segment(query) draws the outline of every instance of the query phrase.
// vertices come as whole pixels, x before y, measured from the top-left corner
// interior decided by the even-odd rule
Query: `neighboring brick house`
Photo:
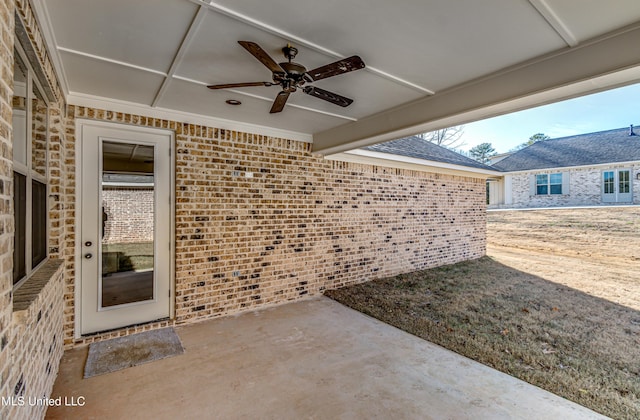
[[[604,205],[617,204],[640,204],[640,137],[634,130],[633,125],[629,127],[541,141],[514,153],[494,163],[491,167],[503,172],[503,176],[491,178],[489,182],[490,194],[489,208],[519,208]]]
[[[198,321],[319,295],[327,289],[484,256],[486,242],[485,181],[494,171],[454,153],[415,139],[403,139],[413,150],[408,157],[388,154],[390,145],[373,146],[357,159],[331,160],[311,153],[311,143],[184,122],[176,119],[113,111],[108,102],[96,107],[67,105],[29,1],[21,0],[0,3],[3,60],[0,131],[0,259],[3,270],[0,277],[0,357],[1,393],[3,399],[49,396],[64,349],[135,332]],[[127,321],[112,329],[95,327],[85,334],[82,307],[98,302],[94,295],[86,298],[84,278],[95,276],[90,265],[99,259],[100,230],[105,244],[123,219],[141,227],[150,218],[170,235],[158,241],[156,262],[168,265],[155,273],[167,277],[167,288],[156,293],[166,301],[166,311],[143,322]],[[152,191],[162,213],[148,209],[149,188],[109,185],[102,176],[89,180],[85,174],[105,170],[104,175],[154,174]],[[0,413],[1,418],[41,418],[46,405],[21,407],[6,403]],[[95,130],[108,130],[94,154],[86,139]],[[116,236],[132,241],[146,240],[133,230]],[[141,138],[133,147],[111,134]],[[100,154],[105,155],[103,161],[84,159]],[[145,148],[167,153],[146,153]],[[139,304],[134,312],[143,313]]]

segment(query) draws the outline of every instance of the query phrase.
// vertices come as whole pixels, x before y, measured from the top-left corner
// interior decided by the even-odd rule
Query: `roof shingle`
[[[557,168],[621,162],[640,161],[640,135],[629,136],[630,128],[623,128],[547,140],[538,142],[516,152],[504,159],[494,164],[492,168],[505,172]]]
[[[496,169],[478,162],[458,153],[440,146],[416,136],[411,136],[370,146],[363,147],[364,150],[410,157],[420,159],[482,169],[492,171],[496,171]]]

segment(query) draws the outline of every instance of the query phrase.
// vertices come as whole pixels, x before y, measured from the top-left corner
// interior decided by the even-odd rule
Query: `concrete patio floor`
[[[175,328],[186,350],[183,355],[83,380],[83,369],[87,354],[87,347],[65,352],[52,397],[84,397],[86,404],[81,407],[50,407],[46,418],[117,418],[156,419],[191,418],[231,419],[337,419],[405,418],[412,419],[533,419],[586,419],[603,417],[585,408],[357,312],[327,298],[320,297],[258,311]]]

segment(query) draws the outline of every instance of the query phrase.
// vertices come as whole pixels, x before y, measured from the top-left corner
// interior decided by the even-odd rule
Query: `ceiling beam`
[[[332,154],[419,133],[478,120],[598,91],[624,83],[614,76],[595,84],[589,83],[591,79],[614,74],[627,69],[640,68],[640,21],[632,25],[583,43],[573,48],[566,48],[520,64],[419,100],[318,133],[314,134],[313,151],[322,154]],[[636,71],[628,74],[627,84],[638,75]]]
[[[576,38],[567,26],[555,12],[549,4],[544,0],[529,0],[529,2],[540,14],[554,30],[565,42],[568,46],[573,47],[578,45],[578,41]]]
[[[188,47],[205,17],[208,9],[204,6],[200,6],[173,60],[169,70],[151,105],[152,107],[156,107],[164,95],[175,73],[177,68],[182,61]]]
[[[60,46],[58,46],[57,49],[59,51],[78,56],[88,58],[99,61],[106,62],[113,64],[154,74],[167,77],[167,73],[157,70],[146,67],[140,66],[130,63],[119,60],[111,59],[106,57],[88,53]]]

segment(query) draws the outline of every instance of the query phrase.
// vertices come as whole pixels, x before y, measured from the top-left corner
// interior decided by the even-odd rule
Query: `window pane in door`
[[[603,173],[603,183],[604,193],[607,194],[615,194],[614,173],[613,171],[607,171]]]
[[[102,225],[102,290],[102,307],[107,307],[150,300],[154,298],[154,147],[142,145],[104,141],[103,146],[102,199],[101,215]]]
[[[618,176],[619,174],[619,193],[623,194],[625,193],[629,193],[630,191],[630,171],[626,170],[622,171],[619,171]]]

